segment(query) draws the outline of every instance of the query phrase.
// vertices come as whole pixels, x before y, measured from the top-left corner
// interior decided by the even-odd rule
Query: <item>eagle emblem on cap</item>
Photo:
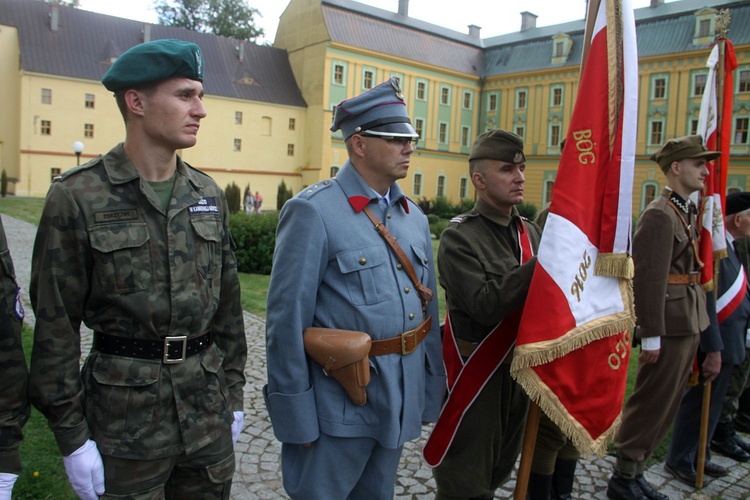
[[[522,152],[517,152],[514,157],[513,159],[513,163],[520,163],[524,162],[524,156]]]
[[[396,93],[397,98],[401,99],[399,100],[404,100],[404,96],[402,91],[400,88],[398,81],[395,77],[390,78],[390,82]]]

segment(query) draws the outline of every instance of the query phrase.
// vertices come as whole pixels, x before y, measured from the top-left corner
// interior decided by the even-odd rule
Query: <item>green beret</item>
[[[180,76],[199,81],[203,81],[203,59],[200,48],[195,44],[178,40],[165,39],[148,42],[134,46],[118,57],[104,76],[102,80],[103,85],[110,91],[115,91],[138,87],[169,78]]]
[[[703,158],[707,161],[713,160],[722,154],[718,151],[711,151],[707,150],[700,135],[691,135],[689,136],[677,137],[666,142],[658,151],[651,155],[650,159],[658,163],[662,171],[666,173],[673,162],[693,158]]]
[[[519,136],[513,133],[497,129],[493,129],[478,136],[472,145],[469,156],[469,160],[480,159],[492,159],[514,164],[525,163],[526,159],[523,150],[523,139]]]

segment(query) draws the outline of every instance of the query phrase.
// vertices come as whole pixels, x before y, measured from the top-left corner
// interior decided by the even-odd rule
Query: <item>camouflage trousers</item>
[[[733,423],[738,412],[750,414],[750,391],[745,390],[750,386],[750,350],[747,350],[745,359],[742,364],[733,367],[719,420],[719,425],[729,425]],[[743,397],[743,392],[746,393]]]
[[[175,456],[152,460],[141,460],[127,459],[106,455],[102,456],[105,475],[105,493],[101,499],[135,500],[192,499],[229,500],[233,474],[235,469],[235,459],[231,435],[228,431],[222,437],[192,454]]]

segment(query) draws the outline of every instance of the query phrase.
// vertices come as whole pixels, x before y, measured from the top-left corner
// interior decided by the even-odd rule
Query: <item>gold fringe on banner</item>
[[[600,253],[597,258],[595,265],[595,274],[601,276],[617,277],[621,278],[632,279],[634,272],[634,266],[631,255],[619,253]]]

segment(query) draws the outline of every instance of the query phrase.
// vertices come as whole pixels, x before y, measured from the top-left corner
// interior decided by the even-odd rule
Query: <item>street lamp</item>
[[[75,153],[77,161],[77,165],[80,165],[80,156],[84,149],[84,144],[80,141],[75,141],[73,144],[73,149]]]

